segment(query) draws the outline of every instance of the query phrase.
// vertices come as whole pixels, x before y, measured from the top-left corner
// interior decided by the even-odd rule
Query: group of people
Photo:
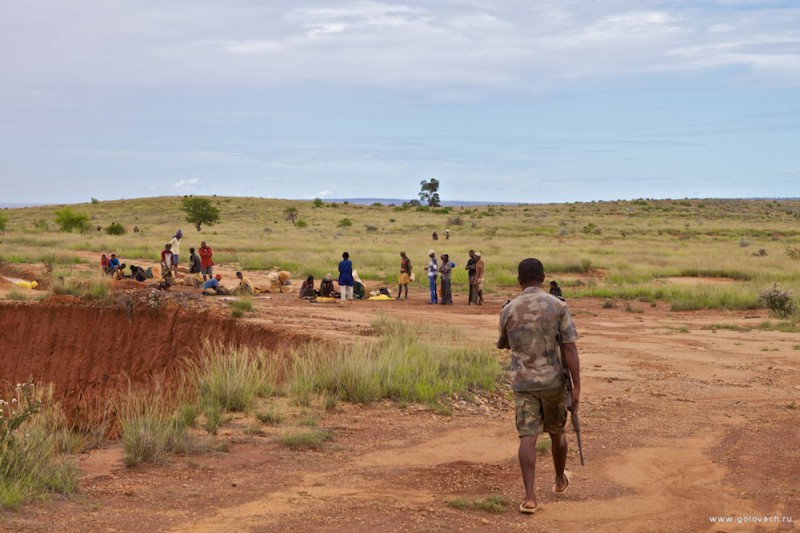
[[[430,292],[430,304],[452,305],[452,272],[456,265],[446,253],[442,253],[437,260],[435,251],[431,249],[428,253],[429,259],[426,269]],[[478,305],[483,305],[483,287],[485,266],[480,252],[469,250],[469,258],[465,268],[468,272],[469,288],[469,294],[468,305],[474,303]],[[408,285],[413,279],[412,264],[405,251],[400,251],[400,272],[397,298],[408,299]]]

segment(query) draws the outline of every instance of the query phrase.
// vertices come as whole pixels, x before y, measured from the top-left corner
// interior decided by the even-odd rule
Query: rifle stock
[[[584,458],[582,448],[582,443],[579,417],[575,409],[573,402],[572,389],[573,389],[571,373],[566,363],[565,353],[561,336],[558,333],[557,338],[561,357],[562,371],[567,394],[567,406],[575,433],[578,445],[581,465],[585,466]]]

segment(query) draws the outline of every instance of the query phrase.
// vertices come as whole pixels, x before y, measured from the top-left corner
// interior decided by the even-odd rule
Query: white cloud
[[[653,0],[623,0],[591,3],[579,0],[552,2],[453,0],[389,2],[324,2],[320,0],[275,1],[240,0],[224,3],[199,0],[191,4],[142,1],[56,3],[43,11],[25,0],[7,0],[0,21],[0,47],[16,52],[0,55],[4,79],[23,88],[73,84],[88,85],[183,86],[187,84],[214,85],[268,85],[314,82],[400,86],[442,93],[465,86],[488,90],[551,87],[560,80],[597,79],[662,72],[693,72],[735,67],[754,73],[762,80],[777,79],[800,84],[800,7],[781,8],[774,4],[722,2],[722,8],[712,2],[657,2]],[[745,51],[729,52],[740,43],[760,44]]]
[[[184,179],[178,181],[173,184],[175,189],[179,191],[187,190],[196,188],[196,186],[202,184],[202,181],[198,178],[192,178],[188,179]]]
[[[328,190],[324,190],[319,192],[318,192],[315,198],[319,198],[321,199],[330,197],[332,193],[332,191]]]

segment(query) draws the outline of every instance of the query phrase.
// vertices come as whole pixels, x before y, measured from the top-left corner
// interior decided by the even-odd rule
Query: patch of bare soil
[[[318,426],[333,431],[334,439],[315,450],[290,450],[277,443],[276,436],[298,428],[296,419],[253,436],[245,431],[253,418],[240,414],[222,428],[221,440],[229,445],[228,451],[173,458],[167,465],[125,468],[119,444],[80,456],[83,477],[79,496],[26,506],[0,517],[0,528],[11,531],[113,530],[118,531],[514,531],[750,531],[753,517],[781,517],[782,523],[759,526],[760,531],[791,530],[800,516],[798,500],[800,375],[799,334],[752,330],[766,317],[727,312],[672,313],[661,305],[636,313],[603,308],[599,300],[569,301],[579,329],[583,380],[582,425],[586,467],[580,466],[572,432],[568,465],[574,474],[570,491],[560,498],[550,493],[554,472],[548,451],[539,456],[536,485],[542,511],[529,517],[516,511],[523,492],[516,459],[517,440],[511,408],[503,395],[453,400],[453,416],[443,416],[418,406],[401,407],[388,402],[365,406],[343,404],[321,416]],[[331,340],[358,339],[370,333],[370,323],[380,314],[416,322],[452,325],[478,345],[490,346],[496,338],[498,310],[514,291],[492,294],[484,307],[467,306],[462,294],[454,306],[428,306],[422,293],[407,301],[313,304],[284,293],[255,298],[256,313],[229,326],[201,307],[193,312],[225,337],[238,333],[238,324],[300,339],[312,332]],[[137,328],[137,336],[150,335],[147,346],[171,353],[209,329],[195,325],[181,330],[179,322],[196,320],[182,313],[156,315],[143,326],[133,325],[146,314],[136,313],[130,323],[122,311],[122,320],[106,332],[105,351],[127,345],[125,329]],[[60,364],[61,371],[101,376],[103,364],[96,351],[67,361],[79,334],[67,341],[43,340],[24,353],[38,357],[66,344],[47,364]],[[33,320],[40,328],[49,319],[61,325],[48,331],[48,337],[73,327],[92,337],[105,320],[96,320],[97,310],[66,302],[57,314],[55,305],[36,304],[56,314]],[[512,502],[505,511],[495,514],[454,503],[479,500],[499,494]],[[27,306],[0,306],[2,325]],[[1,340],[5,346],[37,331],[20,320],[15,327],[28,327],[25,334]],[[708,328],[720,324],[736,325],[738,329]],[[715,516],[732,522],[718,525]]]

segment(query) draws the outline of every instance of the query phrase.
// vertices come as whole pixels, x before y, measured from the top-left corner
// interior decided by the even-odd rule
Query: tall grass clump
[[[60,409],[52,400],[52,389],[39,389],[28,383],[16,385],[9,401],[0,399],[0,509],[14,507],[41,494],[49,492],[67,493],[74,492],[77,487],[77,468],[74,462],[60,455],[65,441],[60,439],[63,428],[53,427],[51,423]]]
[[[236,347],[228,345],[205,342],[201,356],[196,360],[188,363],[190,380],[196,387],[201,407],[217,406],[225,411],[244,411],[252,406],[256,398],[274,392],[277,369],[275,364],[268,361],[265,352],[251,349],[247,347]]]
[[[185,417],[178,416],[177,408],[180,403],[180,391],[168,390],[163,379],[154,379],[148,386],[137,388],[130,384],[119,400],[119,419],[121,438],[125,453],[124,461],[127,466],[134,466],[141,463],[159,463],[165,461],[169,453],[189,451],[191,446]]]
[[[335,347],[305,346],[294,353],[290,390],[300,404],[309,404],[312,394],[327,394],[343,400],[359,403],[368,403],[383,398],[404,402],[417,402],[435,405],[445,395],[473,388],[493,390],[501,373],[500,366],[491,351],[459,346],[452,341],[453,334],[441,329],[410,325],[400,321],[380,320],[373,325],[381,333],[377,343],[363,343]],[[445,344],[437,344],[434,340],[444,338],[452,342]]]

